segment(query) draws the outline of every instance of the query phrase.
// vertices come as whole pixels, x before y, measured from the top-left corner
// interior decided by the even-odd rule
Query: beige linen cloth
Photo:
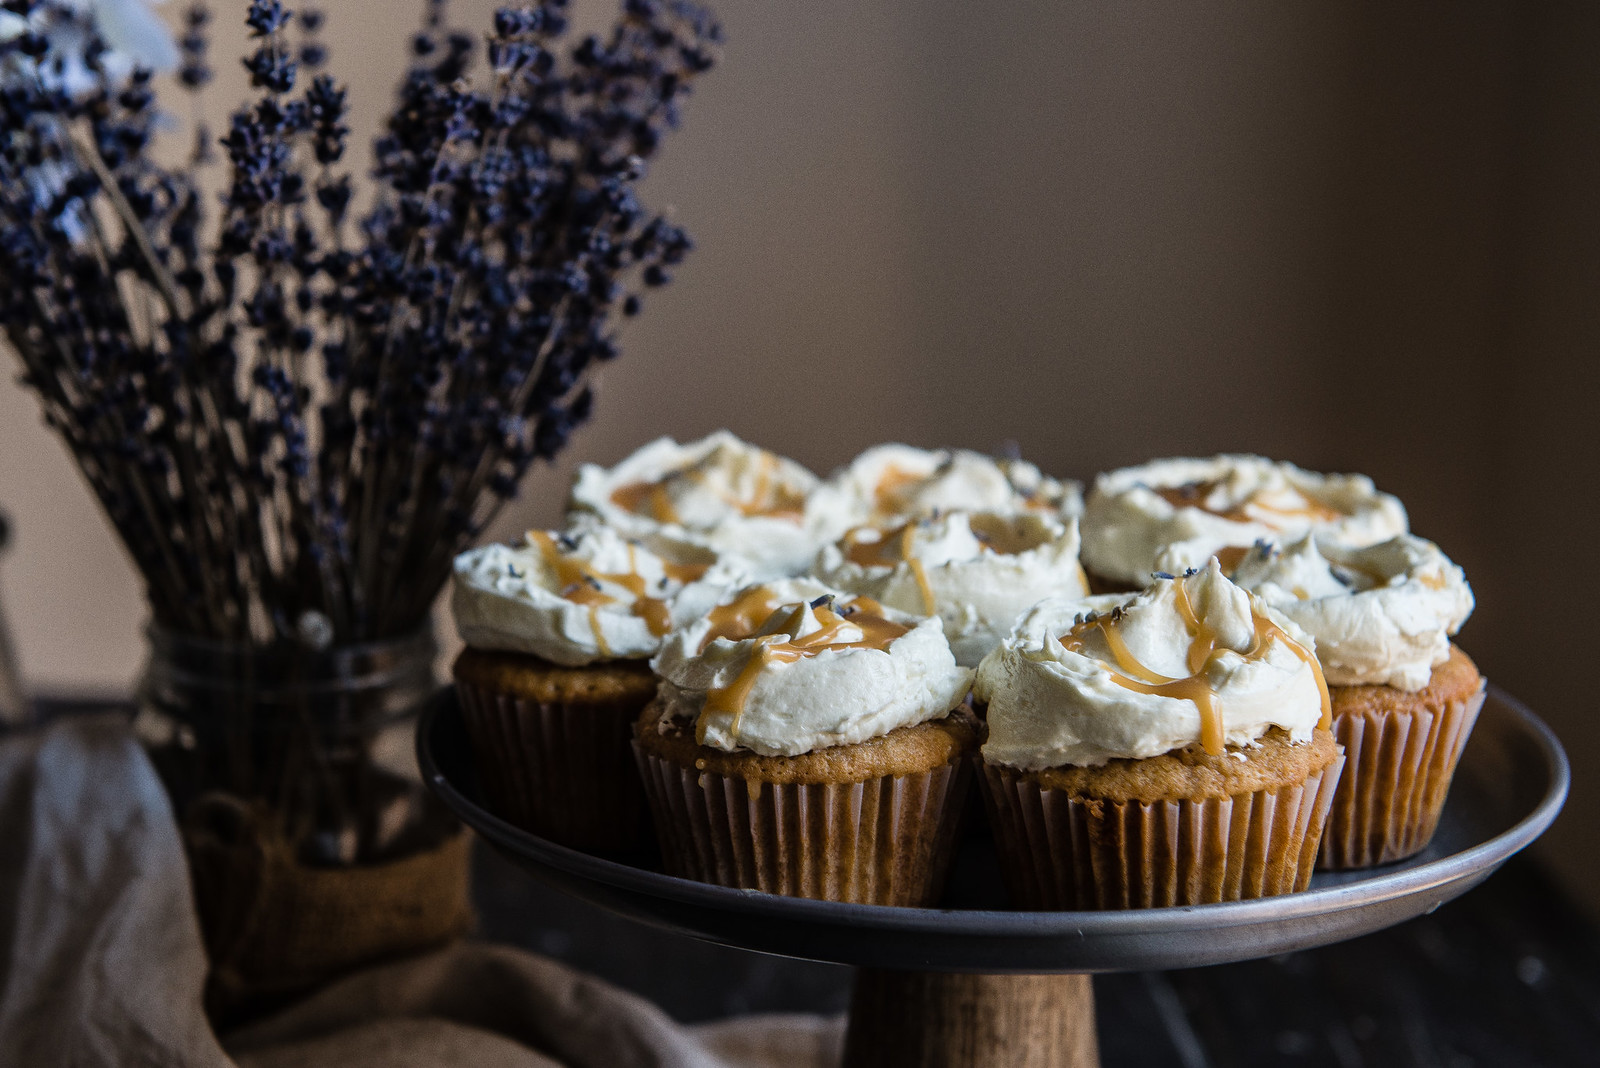
[[[642,999],[547,959],[501,946],[467,944],[355,974],[270,1018],[218,1039],[200,1009],[205,962],[179,835],[167,797],[145,755],[118,720],[74,720],[0,741],[0,1064],[30,1068],[158,1065],[167,1068],[402,1068],[456,1064],[478,1068],[821,1068],[839,1063],[842,1022],[801,1015],[750,1017],[710,1025],[682,1026]]]

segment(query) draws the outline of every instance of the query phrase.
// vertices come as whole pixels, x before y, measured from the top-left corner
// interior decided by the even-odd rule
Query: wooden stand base
[[[1099,1068],[1091,982],[1088,975],[976,975],[859,969],[852,1005],[843,1068]]]

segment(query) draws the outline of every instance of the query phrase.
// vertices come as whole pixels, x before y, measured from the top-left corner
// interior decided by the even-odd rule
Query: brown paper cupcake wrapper
[[[1341,757],[1300,784],[1218,799],[1140,803],[1075,798],[1063,790],[1043,788],[1012,767],[984,764],[983,792],[995,833],[1002,871],[1016,904],[1031,910],[1100,910],[1190,905],[1268,896],[1306,889],[1312,872],[1322,829],[1344,761]]]
[[[577,704],[536,702],[457,682],[460,704],[486,798],[495,814],[524,829],[570,847],[591,851],[627,851],[647,843],[648,823],[644,798],[630,752],[632,730],[643,704],[635,701]]]
[[[1470,698],[1449,703],[1441,713],[1425,710],[1410,714],[1392,713],[1376,719],[1358,715],[1336,716],[1332,728],[1336,740],[1346,748],[1346,765],[1324,833],[1318,867],[1331,870],[1365,868],[1410,857],[1425,848],[1435,832],[1453,774],[1485,698],[1486,685]]]
[[[964,759],[912,775],[833,784],[771,784],[684,767],[634,746],[668,873],[682,878],[785,895],[852,903],[915,906],[931,905],[942,890],[970,774]]]

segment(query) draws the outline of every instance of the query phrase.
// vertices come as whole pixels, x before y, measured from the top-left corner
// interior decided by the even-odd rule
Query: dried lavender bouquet
[[[321,648],[406,634],[421,626],[457,552],[475,537],[535,460],[553,458],[592,410],[591,369],[617,355],[617,322],[638,312],[643,291],[664,284],[691,246],[684,232],[640,203],[636,187],[695,78],[711,68],[721,32],[705,10],[685,0],[627,0],[610,34],[569,42],[565,0],[500,10],[483,44],[449,27],[441,0],[426,3],[412,67],[376,144],[370,201],[340,166],[347,140],[346,91],[320,69],[319,14],[255,0],[245,16],[257,49],[243,60],[259,97],[235,113],[220,141],[198,129],[192,167],[162,167],[151,147],[158,127],[151,68],[172,59],[182,84],[199,93],[208,80],[204,8],[190,9],[177,49],[162,45],[159,22],[135,0],[5,0],[0,5],[0,325],[51,425],[67,444],[144,578],[156,626],[175,633],[262,646],[299,641]],[[220,143],[225,192],[216,211],[196,175]],[[94,15],[110,6],[123,14],[102,27]]]

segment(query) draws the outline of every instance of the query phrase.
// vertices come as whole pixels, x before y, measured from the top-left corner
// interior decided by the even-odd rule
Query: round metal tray
[[[948,972],[1015,973],[1094,972],[1192,967],[1266,956],[1350,939],[1429,912],[1479,883],[1551,825],[1567,794],[1570,774],[1564,751],[1550,730],[1520,702],[1492,687],[1460,765],[1436,837],[1425,852],[1404,862],[1364,872],[1316,874],[1308,891],[1272,898],[1200,906],[1109,912],[1027,912],[1008,909],[990,845],[981,834],[968,836],[954,862],[950,888],[939,908],[922,909],[842,904],[718,887],[671,877],[642,863],[626,863],[570,850],[513,827],[482,806],[454,691],[440,691],[419,723],[418,753],[425,779],[451,809],[500,851],[543,881],[623,915],[708,941],[758,952],[865,967]]]

